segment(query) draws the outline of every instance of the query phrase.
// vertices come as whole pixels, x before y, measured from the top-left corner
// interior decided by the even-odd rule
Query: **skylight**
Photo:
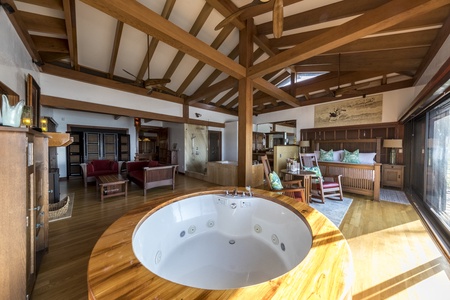
[[[297,73],[296,80],[296,82],[299,82],[314,78],[316,77],[324,74],[324,72],[310,72],[308,73]],[[288,77],[277,85],[279,88],[290,85],[291,83],[291,79],[292,78]]]

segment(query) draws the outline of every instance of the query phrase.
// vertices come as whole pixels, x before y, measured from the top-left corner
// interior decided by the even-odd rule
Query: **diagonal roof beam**
[[[70,57],[71,65],[75,70],[79,70],[78,57],[77,33],[76,26],[76,19],[75,0],[63,0],[63,4],[65,17],[65,24],[67,37],[69,48],[69,53]]]
[[[177,91],[177,93],[181,94],[187,89],[190,84],[200,72],[206,64],[203,62],[199,61],[188,75],[180,86]],[[217,36],[213,42],[212,41],[211,47],[214,49],[218,49],[230,34],[232,32],[233,28],[231,25],[229,26],[225,26]]]
[[[224,72],[237,79],[245,78],[247,69],[218,51],[213,49],[207,44],[186,32],[182,29],[159,15],[150,9],[136,1],[106,0],[80,0],[83,2],[123,22],[193,57],[211,66]]]
[[[197,92],[192,95],[186,99],[186,103],[190,104],[201,101],[202,100],[207,97],[214,95],[216,95],[237,85],[237,81],[233,78],[231,77],[227,77],[227,78],[212,85],[206,89]]]
[[[192,36],[197,36],[203,26],[210,15],[212,11],[213,8],[207,3],[206,2],[200,13],[191,28],[189,32]],[[171,65],[170,65],[165,74],[163,77],[166,78],[171,78],[174,73],[185,55],[186,54],[179,50],[172,61]],[[183,91],[184,93],[184,90],[180,92],[180,95]]]
[[[275,98],[280,100],[293,107],[298,107],[299,105],[299,101],[288,93],[261,78],[257,78],[253,80],[254,86],[256,88],[269,95],[274,97]]]
[[[115,37],[111,56],[109,69],[108,76],[109,79],[112,79],[114,75],[115,66],[116,66],[117,57],[119,49],[121,39],[123,28],[123,22],[119,21],[117,21],[116,28]]]
[[[158,39],[153,38],[150,43],[150,45],[147,44],[147,51],[144,58],[139,71],[136,77],[136,82],[138,82],[143,79],[144,75],[146,71],[149,67],[150,62],[158,45],[159,41]],[[172,11],[175,4],[176,0],[167,0],[164,7],[162,12],[161,15],[164,19],[168,19]]]
[[[312,38],[309,40],[249,68],[248,75],[251,78],[258,78],[270,72],[280,69],[322,53],[351,42],[355,40],[382,30],[419,15],[436,9],[450,3],[450,0],[393,0],[339,26],[335,27],[324,33]]]
[[[416,73],[414,77],[415,79],[415,84],[416,84],[427,68],[432,61],[435,56],[450,34],[450,14],[446,19],[443,25],[439,31],[437,38],[435,39],[430,48],[427,54],[423,60],[422,60],[421,64],[418,68]]]

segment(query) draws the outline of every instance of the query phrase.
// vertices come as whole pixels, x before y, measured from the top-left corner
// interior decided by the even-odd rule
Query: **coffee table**
[[[129,180],[125,178],[119,174],[113,174],[111,175],[104,175],[96,177],[97,185],[97,190],[100,186],[100,196],[102,203],[104,198],[107,198],[115,196],[124,195],[127,197],[127,184]]]

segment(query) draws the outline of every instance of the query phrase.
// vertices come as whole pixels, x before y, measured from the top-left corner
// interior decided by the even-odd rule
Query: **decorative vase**
[[[3,124],[4,126],[19,127],[21,122],[22,110],[25,104],[25,100],[20,100],[16,105],[12,106],[10,106],[9,101],[6,95],[2,94],[2,112]]]

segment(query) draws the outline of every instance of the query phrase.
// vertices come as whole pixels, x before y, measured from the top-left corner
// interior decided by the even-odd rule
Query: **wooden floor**
[[[386,202],[373,202],[366,198],[351,194],[346,195],[354,200],[340,228],[349,243],[353,255],[356,278],[353,287],[353,299],[449,299],[450,291],[450,265],[441,254],[429,236],[412,206]],[[156,197],[174,192],[168,187],[161,187],[149,190],[146,197],[142,196],[142,190],[133,184],[129,185],[128,197],[119,196],[100,202],[94,184],[85,189],[80,179],[61,182],[61,193],[75,193],[73,213],[71,218],[50,223],[49,252],[44,258],[39,271],[32,299],[87,299],[87,288],[86,281],[87,265],[91,251],[99,237],[108,226],[129,210]],[[176,192],[184,192],[197,191],[212,184],[177,174],[176,185]]]

